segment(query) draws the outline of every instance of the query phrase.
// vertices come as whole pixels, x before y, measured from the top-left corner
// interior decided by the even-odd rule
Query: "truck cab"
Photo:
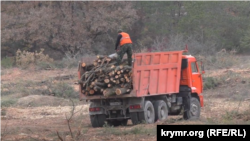
[[[176,102],[171,103],[171,108],[169,108],[169,115],[179,115],[183,109],[184,113],[183,114],[184,119],[188,119],[199,118],[200,114],[200,107],[204,107],[203,96],[202,94],[203,90],[203,85],[202,74],[204,74],[205,73],[203,65],[201,61],[199,66],[199,64],[195,57],[191,55],[182,55],[181,71],[180,82],[180,92],[173,98],[177,99]],[[178,102],[178,98],[180,98],[182,102]],[[178,103],[182,103],[183,104],[178,104]],[[184,111],[189,111],[187,112]]]
[[[200,99],[201,107],[203,107],[203,96],[201,95],[203,91],[203,85],[202,74],[204,74],[204,68],[201,62],[201,67],[199,67],[198,62],[194,56],[188,55],[183,55],[182,58],[182,68],[181,73],[180,86],[183,87],[187,87],[191,89],[191,93],[194,97],[195,96]],[[202,69],[200,72],[200,68]]]

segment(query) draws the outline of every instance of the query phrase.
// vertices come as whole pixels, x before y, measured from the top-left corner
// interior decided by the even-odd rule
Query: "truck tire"
[[[94,127],[103,127],[103,126],[105,123],[106,119],[106,115],[105,114],[101,114],[99,115],[90,115],[90,118],[92,126],[92,127],[96,128]]]
[[[145,103],[144,110],[144,114],[145,122],[148,124],[154,123],[155,121],[155,112],[154,107],[152,103],[153,102],[147,101]]]
[[[166,104],[167,103],[162,100],[157,100],[154,105],[155,113],[155,121],[159,120],[160,121],[166,120],[168,116],[168,108]]]
[[[194,97],[191,97],[190,104],[190,109],[185,111],[184,110],[183,118],[186,120],[195,120],[199,118],[200,116],[200,112],[201,108],[200,103],[198,99]]]

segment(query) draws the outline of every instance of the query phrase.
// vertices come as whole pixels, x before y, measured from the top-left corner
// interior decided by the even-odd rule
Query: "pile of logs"
[[[106,97],[110,96],[115,95],[129,94],[132,89],[133,89],[132,80],[132,67],[127,65],[127,59],[124,59],[120,65],[119,66],[115,66],[116,62],[116,58],[112,58],[107,56],[100,56],[99,54],[92,64],[81,63],[81,67],[84,69],[85,73],[83,73],[79,82],[82,86],[82,93],[88,96],[93,95],[103,95]]]

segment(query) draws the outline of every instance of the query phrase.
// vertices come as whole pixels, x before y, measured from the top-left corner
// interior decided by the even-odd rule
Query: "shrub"
[[[78,97],[78,93],[73,89],[73,87],[68,84],[64,82],[60,82],[58,83],[57,83],[51,86],[51,94],[52,92],[55,96],[59,97],[68,98],[76,98]]]
[[[44,62],[53,62],[54,60],[47,55],[44,55],[43,51],[45,50],[43,49],[41,49],[40,52],[34,51],[36,52],[21,51],[19,48],[16,53],[16,65],[23,68],[28,67],[31,65],[36,65],[37,63]]]
[[[16,105],[17,99],[9,99],[7,100],[1,100],[1,107],[9,107],[14,105],[15,103]]]
[[[212,69],[216,69],[229,68],[233,66],[238,64],[239,62],[239,57],[238,57],[235,55],[236,51],[232,50],[234,51],[229,51],[229,52],[224,49],[222,49],[222,50],[218,52],[214,55],[210,56],[202,56],[203,59],[202,60],[207,67],[207,68]]]
[[[1,60],[1,67],[4,68],[9,68],[13,67],[14,63],[14,58],[12,57],[6,57],[2,59]]]
[[[218,86],[218,80],[212,77],[204,77],[204,86],[203,84],[204,90],[208,89],[212,89]]]

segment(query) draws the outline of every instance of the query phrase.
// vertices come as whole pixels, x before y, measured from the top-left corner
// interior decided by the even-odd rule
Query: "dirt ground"
[[[74,112],[77,112],[70,121],[66,120],[70,117],[73,106],[70,106],[70,102],[69,100],[48,95],[28,95],[23,97],[19,97],[16,106],[6,107],[1,107],[1,140],[6,141],[60,141],[60,137],[64,141],[70,141],[71,132],[74,137],[78,136],[82,141],[103,141],[107,140],[122,141],[130,140],[145,141],[149,141],[156,140],[156,126],[159,124],[225,124],[229,123],[238,124],[250,124],[250,112],[245,114],[250,108],[250,95],[248,90],[246,95],[240,100],[233,100],[236,93],[241,94],[240,91],[250,87],[249,76],[250,68],[245,68],[243,69],[230,69],[238,73],[243,77],[236,77],[239,78],[244,78],[247,82],[243,84],[242,81],[236,80],[236,78],[229,84],[226,83],[214,89],[204,90],[204,106],[201,111],[201,115],[200,120],[194,121],[187,121],[181,120],[182,116],[170,116],[166,121],[148,125],[142,124],[133,126],[130,120],[127,126],[119,127],[114,127],[92,128],[88,114],[88,103],[82,102],[77,103]],[[2,72],[1,79],[2,83],[5,84],[13,82],[13,78],[37,81],[48,78],[66,75],[74,75],[73,79],[68,80],[77,91],[79,87],[72,84],[77,80],[76,73],[77,70],[45,70],[37,71],[23,70],[16,68],[5,70]],[[216,72],[211,70],[207,72],[207,76],[214,76],[221,75],[230,70],[217,70]],[[31,102],[41,104],[38,106],[32,106]],[[232,83],[236,85],[231,86]]]

